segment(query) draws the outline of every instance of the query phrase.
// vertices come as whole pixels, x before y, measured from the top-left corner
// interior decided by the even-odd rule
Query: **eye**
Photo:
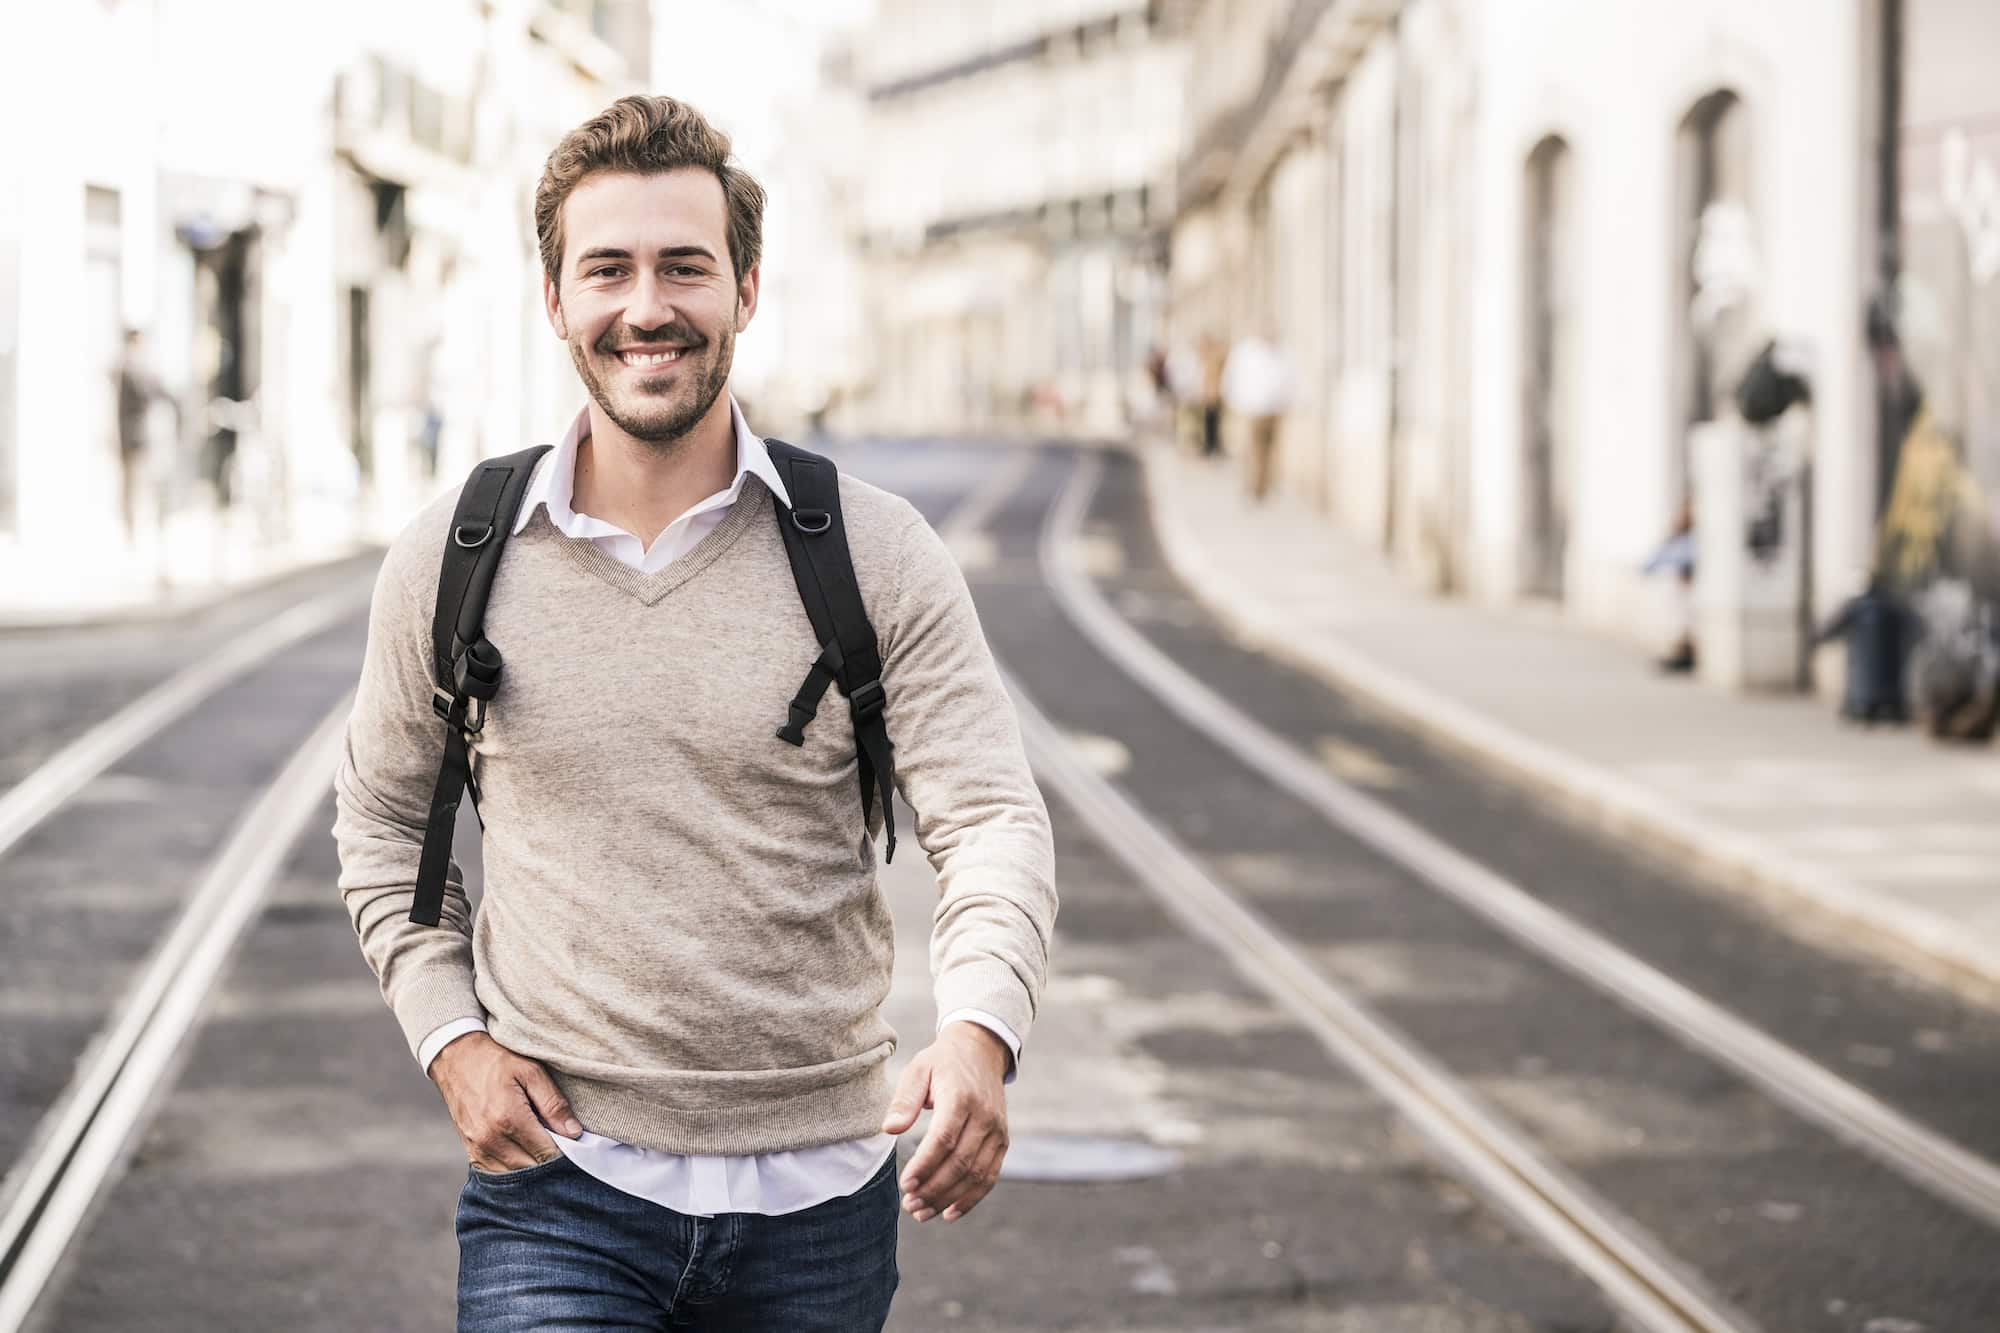
[[[591,271],[587,276],[594,278],[602,274],[611,273],[615,274],[619,271],[614,267],[608,266],[604,266]]]

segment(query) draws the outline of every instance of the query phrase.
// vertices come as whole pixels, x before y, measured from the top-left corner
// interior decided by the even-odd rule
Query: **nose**
[[[631,298],[624,312],[625,322],[636,330],[649,331],[677,321],[679,316],[672,302],[672,294],[667,284],[655,273],[641,272],[633,288]]]

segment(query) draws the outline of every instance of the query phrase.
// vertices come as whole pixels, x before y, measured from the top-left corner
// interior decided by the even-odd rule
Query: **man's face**
[[[544,278],[545,305],[552,325],[567,343],[581,379],[607,418],[633,438],[664,447],[678,440],[704,418],[729,380],[735,334],[750,321],[757,303],[759,275],[755,267],[737,282],[727,242],[727,210],[721,183],[711,171],[688,167],[658,174],[596,173],[575,187],[563,205],[564,251],[557,285]]]

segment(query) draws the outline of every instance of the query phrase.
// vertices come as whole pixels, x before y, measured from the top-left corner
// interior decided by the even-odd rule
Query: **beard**
[[[611,332],[589,347],[578,337],[567,342],[579,376],[607,419],[628,435],[663,452],[670,450],[706,416],[727,384],[733,360],[734,327],[724,326],[714,338],[697,343],[684,325],[651,331],[666,340],[688,345],[678,360],[662,376],[628,375]]]

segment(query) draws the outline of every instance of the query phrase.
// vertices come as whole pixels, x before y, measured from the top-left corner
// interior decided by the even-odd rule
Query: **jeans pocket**
[[[524,1180],[550,1172],[569,1161],[567,1156],[559,1152],[549,1160],[526,1167],[503,1172],[488,1172],[468,1162],[468,1172],[471,1180],[487,1184],[506,1184]]]

